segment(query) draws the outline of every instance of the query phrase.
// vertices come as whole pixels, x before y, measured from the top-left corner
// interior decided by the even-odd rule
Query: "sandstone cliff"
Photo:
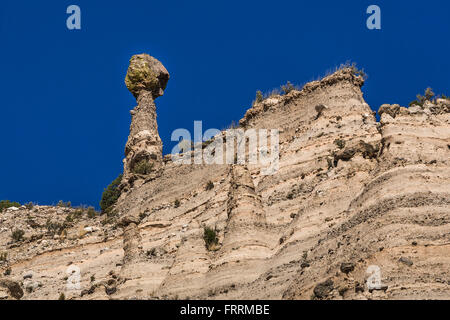
[[[161,142],[157,131],[155,98],[163,93],[169,74],[158,61],[142,56],[131,61],[131,75],[136,62],[144,65],[134,78],[127,76],[127,86],[137,98],[138,106],[134,109],[130,135],[127,145],[121,196],[113,209],[116,216],[88,219],[83,215],[65,223],[62,234],[49,233],[48,219],[63,224],[77,209],[48,207],[22,208],[0,213],[0,252],[7,252],[7,258],[0,262],[0,298],[13,298],[14,287],[24,288],[22,299],[57,299],[63,291],[66,298],[81,299],[337,299],[363,299],[450,298],[450,100],[427,101],[424,105],[407,108],[396,105],[384,105],[379,109],[380,123],[364,99],[361,88],[365,80],[350,68],[343,68],[328,76],[284,95],[275,95],[254,104],[240,122],[241,128],[276,128],[280,130],[279,169],[274,175],[263,175],[259,164],[189,165],[175,163],[161,154]],[[80,268],[80,290],[67,290],[67,280],[72,276],[70,266]],[[205,226],[217,231],[217,243],[211,248],[207,247],[203,238]],[[375,265],[382,285],[370,291],[366,282]],[[149,169],[137,173],[131,168],[143,159],[154,164]],[[25,231],[25,241],[11,241],[11,232],[15,227]],[[159,70],[156,77],[152,76],[151,70]],[[150,75],[143,81],[142,74]]]

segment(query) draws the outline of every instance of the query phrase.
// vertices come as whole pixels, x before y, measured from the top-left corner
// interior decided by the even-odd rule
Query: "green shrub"
[[[82,209],[78,209],[71,213],[70,213],[66,216],[65,223],[68,224],[72,223],[73,222],[77,219],[81,218],[84,212],[84,210]]]
[[[153,163],[149,163],[146,159],[139,161],[138,163],[133,166],[133,170],[131,171],[136,174],[147,175],[151,173],[153,169]]]
[[[87,214],[88,218],[92,218],[91,219],[96,217],[97,214],[94,208],[93,207],[89,207],[87,211]]]
[[[100,206],[102,213],[106,213],[116,202],[120,196],[121,192],[119,188],[123,175],[121,173],[104,191],[100,202]]]
[[[317,113],[316,118],[315,116],[316,121],[321,116],[323,112],[326,108],[324,105],[320,104],[315,106],[315,110]],[[323,133],[319,136],[319,137],[323,135]]]
[[[213,189],[214,187],[214,183],[212,181],[208,181],[208,182],[205,189],[208,191]]]
[[[358,68],[356,63],[354,62],[348,61],[338,66],[340,67],[336,68],[334,72],[345,69],[351,69],[353,75],[362,77],[365,81],[367,79],[367,75],[364,70],[365,69],[360,69]],[[328,75],[331,74],[330,72]]]
[[[292,85],[289,81],[285,84],[287,85],[283,85],[282,84],[281,89],[284,94],[287,94],[296,89],[294,85]]]
[[[4,252],[0,253],[0,262],[6,262],[7,260],[7,252]]]
[[[69,208],[71,207],[71,203],[70,201],[66,202],[65,202],[61,200],[60,200],[57,205],[59,207],[64,207]]]
[[[218,239],[215,230],[208,227],[205,227],[204,230],[204,236],[203,236],[207,250],[215,250],[218,243]]]
[[[431,101],[432,99],[435,95],[435,94],[431,88],[429,86],[426,90],[423,98],[428,101]]]
[[[82,209],[78,209],[72,213],[73,218],[76,219],[74,218],[79,218],[83,215],[84,211]]]
[[[58,299],[59,300],[65,300],[65,294],[63,293],[61,293]]]
[[[177,198],[174,203],[175,208],[178,208],[180,206],[180,202]]]
[[[1,212],[8,208],[13,207],[20,207],[21,205],[20,203],[16,202],[12,202],[8,200],[1,200],[0,203],[0,212]]]
[[[46,222],[46,223],[47,232],[52,236],[61,234],[65,228],[65,226],[57,222],[52,222],[49,218]]]
[[[426,101],[432,101],[435,96],[435,94],[431,88],[429,86],[425,91],[424,95],[422,95],[418,94],[416,97],[417,99],[409,104],[410,107],[416,105],[420,106],[422,107]]]
[[[367,75],[364,70],[365,69],[359,69],[356,67],[356,63],[352,63],[350,67],[352,69],[352,73],[356,76],[359,76],[363,78],[363,79],[367,79]]]
[[[257,103],[259,103],[263,101],[263,95],[261,91],[259,89],[256,93],[256,95],[255,99],[253,103],[253,105]]]
[[[345,147],[346,143],[345,141],[340,139],[336,139],[334,142],[334,144],[335,144],[340,148],[338,149],[343,149]]]
[[[12,231],[12,236],[11,234],[12,239],[16,242],[19,242],[23,240],[24,239],[23,237],[25,233],[23,230],[19,229],[14,229],[16,230]]]

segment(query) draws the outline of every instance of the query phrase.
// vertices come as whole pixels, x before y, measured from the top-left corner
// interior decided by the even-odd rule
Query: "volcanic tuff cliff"
[[[240,122],[242,128],[280,128],[280,167],[275,175],[262,175],[260,165],[188,165],[175,163],[161,154],[161,143],[157,132],[155,98],[161,95],[169,78],[168,73],[156,59],[141,54],[131,60],[127,85],[137,99],[127,146],[121,195],[114,209],[118,216],[88,219],[71,208],[42,207],[11,209],[0,214],[0,252],[7,252],[7,258],[0,262],[0,299],[23,295],[22,299],[57,299],[63,291],[68,299],[160,299],[164,298],[197,299],[359,299],[450,298],[450,100],[426,101],[424,105],[407,108],[396,105],[384,105],[378,110],[382,120],[377,122],[361,91],[364,80],[350,68],[343,68],[328,76],[284,95],[275,95],[254,104]],[[79,291],[66,291],[67,269],[70,265],[81,268],[81,287]],[[370,292],[366,286],[367,268],[374,264],[380,269],[382,286]],[[203,238],[204,227],[216,228],[218,243],[209,251]],[[132,166],[143,159],[153,163],[143,174],[133,173]],[[24,229],[25,240],[17,242],[10,240],[13,228]],[[64,225],[64,231],[49,234],[48,219]]]

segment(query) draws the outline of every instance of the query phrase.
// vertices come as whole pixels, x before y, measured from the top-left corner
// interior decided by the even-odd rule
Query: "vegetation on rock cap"
[[[130,60],[130,63],[125,80],[126,86],[135,97],[138,97],[141,90],[151,91],[154,98],[162,95],[169,79],[169,74],[162,64],[156,59],[147,54],[134,55]]]

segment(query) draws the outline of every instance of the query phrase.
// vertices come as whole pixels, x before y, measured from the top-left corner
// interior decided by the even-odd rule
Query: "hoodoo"
[[[130,182],[138,175],[145,175],[159,168],[162,160],[162,143],[158,131],[156,116],[156,106],[154,100],[158,97],[163,95],[170,76],[168,72],[161,62],[147,54],[140,54],[132,57],[130,62],[125,80],[125,83],[130,92],[135,96],[138,104],[131,112],[132,118],[129,135],[125,150],[124,169],[124,182]]]

